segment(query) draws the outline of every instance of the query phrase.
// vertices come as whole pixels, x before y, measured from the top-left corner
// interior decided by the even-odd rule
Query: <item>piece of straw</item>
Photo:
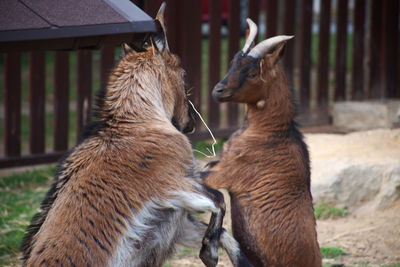
[[[218,143],[217,142],[212,132],[208,126],[205,122],[201,115],[196,109],[193,103],[189,100],[189,102],[191,105],[193,109],[200,119],[210,134],[213,140],[213,144],[211,145],[212,149],[211,151],[207,146],[206,150],[212,155],[208,155],[204,153],[201,151],[194,149],[193,151],[201,154],[208,158],[211,158],[216,156],[215,150],[214,146]]]

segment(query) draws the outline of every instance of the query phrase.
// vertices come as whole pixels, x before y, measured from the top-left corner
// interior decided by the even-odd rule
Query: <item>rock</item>
[[[392,128],[400,126],[400,119],[398,115],[400,105],[400,101],[396,100],[387,100],[383,101],[367,101],[359,102],[355,101],[337,102],[333,104],[332,111],[333,125],[344,130],[365,130],[381,128]]]
[[[360,209],[381,209],[387,207],[400,198],[400,130],[378,130],[363,132],[358,132],[345,135],[325,134],[309,134],[305,136],[310,150],[312,173],[312,192],[315,203],[327,203],[339,207],[345,207],[352,211]]]

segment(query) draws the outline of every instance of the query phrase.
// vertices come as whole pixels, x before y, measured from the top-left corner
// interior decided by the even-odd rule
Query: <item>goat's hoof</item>
[[[202,247],[200,251],[200,258],[207,267],[214,267],[217,265],[218,261],[218,239],[214,238],[210,238],[206,236],[203,239],[202,243]]]

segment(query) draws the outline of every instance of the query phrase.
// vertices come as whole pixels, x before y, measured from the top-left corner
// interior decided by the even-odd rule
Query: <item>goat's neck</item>
[[[255,104],[247,104],[248,129],[253,132],[268,133],[268,131],[283,130],[289,127],[290,123],[293,121],[295,114],[295,110],[291,93],[282,72],[282,77],[274,79],[272,83],[268,85],[268,88],[264,88],[261,90],[267,90],[264,107],[260,107]]]
[[[169,121],[172,116],[171,112],[168,112],[162,100],[160,89],[157,83],[152,84],[151,81],[144,82],[140,76],[141,75],[134,75],[130,72],[118,71],[118,66],[108,84],[100,110],[102,110],[101,118],[106,120],[111,119],[115,122],[127,123],[131,122],[138,123],[143,123],[156,120],[159,121]]]

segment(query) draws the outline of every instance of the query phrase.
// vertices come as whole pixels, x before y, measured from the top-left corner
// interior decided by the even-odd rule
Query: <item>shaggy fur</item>
[[[192,149],[187,137],[177,130],[190,129],[191,122],[183,77],[184,73],[177,57],[166,51],[161,52],[150,46],[146,52],[137,53],[132,51],[122,58],[110,74],[108,85],[99,98],[95,122],[88,130],[84,138],[61,163],[53,185],[42,204],[40,213],[36,215],[28,229],[22,245],[24,266],[161,266],[165,260],[174,250],[175,243],[200,248],[207,226],[195,221],[190,214],[195,211],[211,211],[215,213],[221,213],[220,220],[222,222],[224,204],[222,199],[215,198],[199,181],[194,171]],[[226,244],[234,258],[240,255],[236,241],[229,240],[233,245]],[[210,247],[202,246],[203,258],[219,256],[206,250]]]
[[[278,63],[283,50],[282,44],[273,52],[260,59],[247,56],[240,52],[236,55],[227,75],[214,89],[213,95],[217,101],[246,103],[247,117],[240,130],[233,134],[225,146],[220,163],[214,163],[205,179],[206,184],[216,189],[225,188],[229,191],[231,198],[233,233],[241,248],[254,266],[295,267],[321,267],[321,257],[317,240],[310,187],[310,172],[308,151],[301,134],[298,130],[294,121],[295,111],[291,92],[288,87],[284,74]]]

